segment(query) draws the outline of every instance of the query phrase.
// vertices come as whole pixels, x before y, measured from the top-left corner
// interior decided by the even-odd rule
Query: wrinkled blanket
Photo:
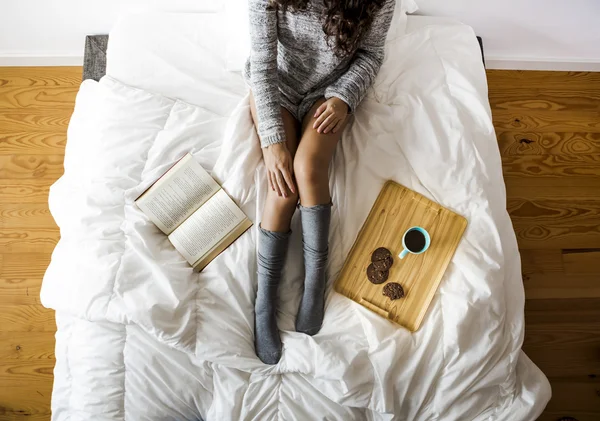
[[[348,125],[330,168],[333,208],[330,241],[329,285],[324,326],[313,338],[293,331],[302,283],[301,248],[297,218],[293,219],[291,248],[280,293],[279,325],[284,346],[283,357],[277,366],[265,366],[255,355],[253,345],[253,306],[256,289],[256,225],[197,275],[162,234],[136,207],[132,201],[176,160],[189,150],[255,222],[259,222],[265,195],[265,174],[258,140],[249,112],[248,95],[234,96],[237,107],[227,114],[217,102],[195,105],[125,85],[112,77],[82,83],[68,133],[64,174],[50,190],[50,209],[62,233],[43,283],[42,298],[44,305],[58,310],[57,369],[53,401],[54,419],[209,419],[249,419],[532,420],[550,396],[546,379],[522,352],[524,298],[516,240],[506,209],[500,159],[487,100],[486,80],[474,34],[469,27],[455,26],[426,27],[397,41],[398,54],[389,55],[375,85]],[[383,319],[333,291],[331,287],[383,183],[390,178],[465,216],[470,223],[419,331],[413,334]],[[205,96],[214,95],[210,81],[206,81]]]

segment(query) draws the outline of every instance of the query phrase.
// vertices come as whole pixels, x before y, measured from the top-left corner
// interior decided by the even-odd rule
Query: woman
[[[393,14],[395,0],[249,0],[252,53],[246,65],[245,76],[252,92],[251,103],[252,116],[258,131],[266,167],[269,187],[259,232],[258,257],[258,289],[255,307],[255,344],[257,356],[266,364],[275,364],[280,360],[282,347],[276,321],[277,288],[280,280],[290,237],[290,222],[299,200],[302,227],[305,275],[304,291],[296,319],[296,330],[312,336],[319,331],[323,320],[331,201],[328,178],[329,164],[346,122],[347,115],[355,110],[372,84],[380,68],[384,55],[384,44]]]

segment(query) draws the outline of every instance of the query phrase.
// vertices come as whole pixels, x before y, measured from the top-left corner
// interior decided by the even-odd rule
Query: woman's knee
[[[267,200],[273,211],[279,214],[293,213],[293,212],[297,205],[298,201],[298,194],[289,192],[287,197],[280,196],[274,191],[269,191],[268,198]]]
[[[322,182],[327,182],[328,172],[328,163],[319,157],[312,154],[306,154],[298,153],[294,159],[294,172],[296,179],[299,184],[306,184],[313,185]]]

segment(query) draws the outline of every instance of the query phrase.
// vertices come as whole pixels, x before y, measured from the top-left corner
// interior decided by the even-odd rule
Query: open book
[[[166,234],[173,245],[186,259],[196,271],[200,271],[250,227],[252,223],[242,211],[219,185],[193,157],[189,152],[172,167],[139,197],[134,201],[137,205],[160,230]]]

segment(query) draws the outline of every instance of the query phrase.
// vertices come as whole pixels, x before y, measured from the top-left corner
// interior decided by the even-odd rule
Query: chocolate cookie
[[[383,295],[391,299],[389,300],[394,300],[399,299],[404,297],[404,291],[402,287],[399,283],[391,282],[384,286],[383,291]]]
[[[370,282],[374,284],[380,284],[384,282],[388,279],[389,275],[389,271],[388,270],[382,271],[375,269],[374,265],[370,264],[367,269],[367,276]]]
[[[382,260],[373,261],[373,263],[372,263],[376,270],[385,271],[389,270],[393,264],[393,258],[391,255],[386,258]]]
[[[371,260],[373,262],[384,260],[391,257],[391,253],[388,249],[383,247],[379,247],[372,253]]]

